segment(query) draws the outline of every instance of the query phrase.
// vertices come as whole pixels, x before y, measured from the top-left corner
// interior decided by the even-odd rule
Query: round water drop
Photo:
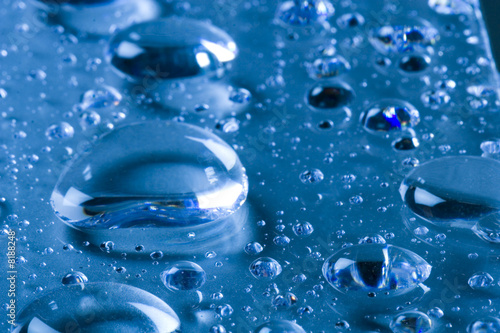
[[[242,104],[246,103],[250,101],[252,97],[251,93],[247,89],[241,88],[237,88],[239,89],[232,90],[229,96],[230,101],[234,102],[235,103]]]
[[[476,290],[480,290],[489,288],[493,285],[494,279],[489,273],[485,272],[478,272],[480,273],[476,273],[470,277],[468,281],[468,285],[473,289]]]
[[[417,215],[431,222],[444,223],[452,223],[458,225],[465,223],[477,222],[479,218],[500,210],[500,169],[500,162],[486,158],[467,156],[454,156],[436,159],[421,165],[410,172],[401,184],[399,191],[408,208]]]
[[[394,317],[390,324],[390,327],[394,333],[422,333],[429,332],[432,328],[432,322],[430,318],[424,313],[417,311],[408,311],[398,315]]]
[[[431,62],[430,58],[425,55],[419,55],[415,54],[413,55],[409,55],[405,56],[400,60],[399,64],[399,68],[403,71],[409,73],[414,73],[421,72],[428,68]]]
[[[263,251],[263,248],[261,244],[257,242],[251,242],[246,245],[244,249],[246,253],[250,255],[254,255],[258,254]]]
[[[96,111],[90,110],[88,111],[84,111],[80,116],[80,125],[84,130],[90,128],[90,127],[94,127],[100,124],[101,122],[101,116]]]
[[[79,32],[94,35],[108,35],[118,29],[122,29],[134,23],[146,21],[154,19],[158,17],[162,14],[162,8],[157,1],[151,0],[129,0],[125,1],[119,0],[37,0],[35,2],[39,7],[48,12],[50,23],[59,24],[71,30],[75,30]]]
[[[420,114],[411,104],[397,100],[383,100],[373,105],[361,115],[361,122],[365,130],[371,133],[383,132],[384,133],[393,130],[405,130],[416,126],[420,121]]]
[[[170,17],[164,19],[147,22],[135,25],[121,31],[111,39],[107,54],[107,59],[118,72],[131,79],[139,81],[145,78],[154,79],[177,79],[201,76],[219,76],[225,65],[234,60],[237,54],[236,44],[228,34],[220,29],[207,23],[189,18]]]
[[[431,91],[424,92],[421,97],[422,102],[425,106],[435,110],[439,109],[440,107],[449,103],[451,99],[450,95],[444,90],[429,90]]]
[[[350,104],[354,98],[354,92],[347,84],[340,84],[324,85],[320,85],[316,86],[310,90],[307,96],[307,100],[308,104],[315,108],[322,109],[332,109],[346,106]]]
[[[168,289],[176,291],[182,290],[182,291],[199,289],[205,284],[206,280],[206,273],[200,266],[195,263],[187,261],[181,261],[174,264],[161,273],[161,279],[163,283]]]
[[[84,110],[91,108],[98,109],[103,108],[107,108],[113,106],[118,106],[122,100],[122,96],[115,88],[108,86],[103,85],[101,88],[88,90],[83,94],[81,98],[80,107]]]
[[[61,122],[57,124],[54,124],[48,127],[45,133],[46,137],[50,140],[54,140],[67,139],[72,138],[74,135],[74,129],[71,125],[66,122]]]
[[[500,319],[496,317],[485,317],[487,318],[483,318],[473,321],[467,328],[467,333],[496,333],[500,332]]]
[[[472,230],[478,237],[487,242],[495,244],[500,244],[500,213],[492,213],[480,219],[472,228]]]
[[[300,326],[293,322],[285,320],[273,320],[262,325],[255,329],[254,333],[306,333],[306,331]]]
[[[83,289],[78,285],[69,285],[49,292],[31,303],[18,315],[16,332],[62,332],[75,331],[99,333],[110,332],[177,332],[180,328],[180,320],[174,311],[163,301],[157,297],[143,290],[131,286],[114,283],[87,283]]]
[[[310,77],[316,79],[323,79],[335,77],[340,75],[350,70],[350,65],[343,57],[339,56],[332,56],[334,57],[320,58],[315,60],[312,64],[308,64],[307,68],[309,73]]]
[[[327,259],[323,266],[323,274],[328,283],[337,290],[343,293],[359,291],[368,292],[393,292],[397,294],[403,294],[413,289],[419,284],[423,282],[429,277],[432,267],[422,258],[411,251],[391,245],[374,243],[376,244],[364,244],[356,245],[340,250]]]
[[[471,5],[468,1],[462,0],[428,0],[428,6],[437,12],[437,13],[445,15],[471,14],[474,11]]]
[[[316,183],[321,182],[324,178],[324,176],[320,169],[312,169],[310,170],[306,170],[299,175],[299,179],[300,179],[302,183],[307,184],[312,183]]]
[[[337,19],[337,24],[340,28],[344,29],[349,28],[353,28],[358,27],[364,25],[365,21],[364,17],[359,13],[355,12],[356,13],[348,13],[341,16]]]
[[[267,257],[259,258],[252,262],[249,268],[251,274],[255,277],[259,279],[273,279],[280,275],[282,271],[282,267],[275,259]]]
[[[418,148],[420,144],[418,138],[412,137],[403,137],[393,142],[393,146],[395,150],[401,151],[405,151],[412,150]]]
[[[52,205],[58,217],[71,226],[82,229],[108,229],[155,226],[160,227],[196,225],[227,217],[236,212],[246,199],[247,191],[247,179],[245,171],[233,149],[216,136],[198,127],[172,122],[150,122],[127,126],[117,129],[101,138],[90,151],[73,161],[61,176],[52,194]]]
[[[386,240],[380,235],[376,234],[375,235],[367,236],[364,237],[359,240],[358,244],[386,244]]]
[[[88,279],[85,274],[76,271],[66,274],[62,279],[62,284],[65,285],[71,285],[75,284],[80,285],[83,289],[85,285],[88,281]]]
[[[489,154],[487,155],[494,154],[500,154],[500,140],[496,140],[498,141],[484,141],[480,144],[480,148],[483,152],[485,154]]]
[[[296,26],[302,26],[311,25],[317,23],[324,23],[329,17],[333,15],[335,11],[333,5],[327,0],[294,0],[292,1],[285,1],[279,8],[276,15],[280,21],[286,24]]]
[[[306,221],[297,221],[294,225],[293,227],[293,231],[297,236],[302,237],[306,237],[312,234],[314,230],[312,224]]]

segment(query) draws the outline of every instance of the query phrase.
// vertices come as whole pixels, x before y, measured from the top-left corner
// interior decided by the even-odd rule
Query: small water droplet
[[[261,244],[257,242],[253,242],[246,244],[246,245],[244,249],[246,253],[250,255],[254,255],[258,254],[263,251],[263,248]]]
[[[324,176],[320,169],[312,169],[311,170],[307,170],[303,172],[299,175],[299,179],[300,179],[302,183],[307,184],[312,183],[316,183],[321,182],[324,178]]]
[[[312,234],[314,230],[312,224],[306,221],[298,221],[294,224],[293,228],[293,232],[298,236],[302,237],[306,237]]]
[[[400,314],[393,318],[390,324],[390,327],[394,333],[415,333],[417,332],[422,333],[427,332],[431,330],[433,325],[431,319],[424,313],[417,311],[408,311]]]
[[[467,333],[495,333],[500,332],[500,319],[496,317],[488,317],[484,318],[478,319],[472,322],[467,328]]]
[[[392,100],[384,100],[373,105],[361,115],[361,122],[364,128],[370,133],[385,132],[393,130],[405,130],[416,126],[420,121],[420,113],[411,105],[402,101]]]
[[[350,104],[354,98],[354,93],[350,87],[342,84],[336,85],[320,85],[316,86],[310,90],[308,94],[307,99],[308,104],[315,108],[322,109],[331,109],[338,108],[346,106]]]
[[[252,262],[249,268],[250,271],[253,276],[259,279],[273,279],[282,273],[282,268],[281,266],[275,259],[267,257],[259,258]]]
[[[467,1],[461,0],[428,0],[428,5],[439,14],[448,15],[471,14],[473,10],[472,6]]]
[[[421,72],[428,68],[431,62],[430,58],[425,55],[421,55],[416,54],[410,55],[405,56],[400,60],[399,64],[399,68],[405,72],[414,73]]]
[[[77,284],[84,288],[84,284],[88,282],[88,279],[85,274],[76,271],[66,274],[62,279],[62,284],[65,285],[70,285]]]
[[[364,25],[365,21],[364,17],[359,13],[355,12],[356,13],[349,13],[341,15],[337,20],[337,25],[341,28],[343,29],[352,28],[358,27]]]
[[[251,100],[252,96],[250,92],[246,89],[242,88],[237,88],[239,89],[232,90],[229,96],[230,101],[240,104],[248,103]]]
[[[74,130],[72,126],[66,122],[59,122],[61,123],[50,125],[52,126],[48,127],[45,133],[46,137],[50,140],[56,140],[72,138],[74,134]]]
[[[339,56],[332,56],[334,57],[319,58],[315,60],[312,64],[308,64],[307,69],[311,78],[318,79],[323,79],[335,77],[340,75],[350,70],[350,65],[343,57]]]
[[[118,106],[122,100],[122,96],[114,87],[104,85],[96,89],[92,89],[87,91],[82,95],[81,99],[80,106],[82,110],[86,110],[90,108],[98,109],[111,107],[112,106]]]
[[[163,283],[168,289],[176,291],[182,291],[199,289],[205,284],[206,280],[206,274],[204,270],[200,266],[195,263],[187,261],[179,261],[172,265],[161,273],[161,279]]]
[[[276,15],[279,20],[285,24],[297,26],[302,26],[325,22],[329,17],[333,15],[335,11],[333,5],[327,0],[295,0],[291,1],[285,1],[279,8]]]
[[[494,280],[492,276],[489,273],[485,272],[479,272],[471,276],[468,280],[468,284],[472,289],[477,290],[483,290],[489,288],[493,285]]]
[[[290,321],[282,320],[272,320],[274,321],[267,322],[255,329],[254,333],[270,333],[274,332],[279,333],[307,333],[304,329],[295,323]]]

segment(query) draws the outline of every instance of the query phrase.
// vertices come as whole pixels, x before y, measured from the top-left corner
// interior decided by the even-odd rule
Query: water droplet
[[[444,315],[444,313],[442,309],[438,307],[434,307],[427,311],[427,314],[432,317],[437,318],[442,318]]]
[[[337,24],[340,28],[344,29],[358,27],[364,25],[365,21],[364,17],[359,13],[355,12],[356,13],[348,13],[341,16],[337,19]]]
[[[230,216],[245,202],[247,191],[247,180],[245,171],[233,149],[213,134],[194,126],[171,122],[137,124],[120,128],[103,137],[90,151],[74,161],[64,172],[55,188],[51,198],[53,207],[57,215],[66,223],[79,229],[104,229],[127,228],[138,226],[167,226],[199,224]]]
[[[485,141],[481,143],[480,147],[484,154],[500,154],[500,140],[498,141]]]
[[[51,291],[29,304],[17,317],[18,331],[54,332],[79,331],[100,333],[113,331],[126,332],[177,332],[180,327],[180,322],[178,317],[175,313],[167,304],[157,297],[143,290],[130,286],[114,283],[87,283],[83,289],[78,285],[69,285]]]
[[[252,262],[249,268],[250,271],[253,276],[259,279],[273,279],[279,275],[282,271],[282,267],[275,259],[267,257],[259,258]]]
[[[481,217],[495,211],[500,210],[500,184],[497,176],[500,172],[500,162],[487,158],[464,156],[455,156],[436,159],[421,165],[409,173],[401,185],[399,190],[402,197],[409,209],[419,216],[432,222],[438,222],[459,223],[475,221]]]
[[[399,68],[405,72],[412,73],[424,71],[430,65],[431,61],[429,57],[425,55],[419,55],[415,54],[413,55],[409,55],[405,56],[400,60],[399,64]]]
[[[114,242],[110,241],[107,241],[100,244],[100,248],[103,252],[107,253],[111,253],[113,250],[115,245]]]
[[[398,315],[394,317],[390,324],[390,327],[394,333],[422,333],[430,331],[432,328],[432,322],[430,318],[425,314],[421,312],[417,311],[408,311]]]
[[[232,91],[231,92],[229,96],[230,101],[240,104],[248,103],[251,100],[252,96],[250,92],[246,89],[242,88],[239,88]]]
[[[84,284],[88,282],[88,278],[83,273],[75,271],[67,274],[62,278],[62,284],[65,285],[70,285],[77,284],[84,288]]]
[[[220,317],[227,317],[231,316],[234,311],[230,304],[225,304],[217,307],[215,311]]]
[[[52,126],[48,127],[45,133],[46,137],[50,140],[56,140],[72,138],[74,134],[74,130],[72,126],[69,124],[65,122],[59,122],[61,123],[50,125]]]
[[[295,323],[290,321],[282,320],[275,320],[266,323],[262,325],[255,329],[254,333],[306,333],[304,329]]]
[[[164,79],[175,79],[207,75],[217,77],[226,65],[236,58],[237,50],[236,45],[230,36],[222,30],[207,23],[189,18],[170,17],[164,19],[137,24],[119,32],[110,42],[107,59],[119,72],[128,77],[137,80],[145,78]]]
[[[375,48],[380,52],[385,54],[389,53],[415,51],[423,51],[428,47],[434,45],[439,38],[438,32],[434,27],[418,26],[384,26],[372,30],[370,38],[370,41]]]
[[[80,116],[80,125],[84,130],[89,128],[92,127],[99,125],[101,121],[101,117],[100,116],[96,111],[91,110],[89,111],[84,111]]]
[[[436,110],[440,108],[440,107],[449,103],[451,99],[450,95],[445,91],[443,90],[429,90],[431,91],[424,92],[421,97],[421,99],[423,103],[426,107],[430,107],[431,109]]]
[[[408,250],[391,245],[381,244],[361,244],[342,249],[328,258],[323,266],[323,274],[329,284],[337,290],[342,292],[361,291],[365,292],[396,291],[396,293],[401,294],[411,290],[424,281],[429,277],[431,271],[431,267],[426,261],[416,254]]]
[[[500,319],[496,317],[485,317],[487,318],[483,318],[473,321],[467,328],[467,333],[495,333],[500,332]]]
[[[393,146],[395,150],[401,151],[405,151],[412,150],[418,148],[420,144],[418,139],[415,137],[403,137],[393,142]]]
[[[245,250],[246,253],[250,255],[254,255],[258,254],[263,251],[263,248],[261,244],[257,242],[251,242],[246,245],[244,250]]]
[[[187,261],[179,261],[172,265],[161,273],[161,279],[163,283],[168,289],[176,291],[182,290],[182,291],[199,289],[205,284],[206,280],[206,274],[204,270],[200,266],[195,263]]]
[[[274,245],[275,244],[279,246],[286,246],[290,243],[290,239],[287,236],[283,235],[279,235],[273,238]]]
[[[380,235],[376,234],[377,235],[367,236],[364,237],[359,240],[358,244],[386,244],[386,240]]]
[[[293,232],[298,236],[302,237],[306,237],[312,234],[314,230],[312,224],[306,221],[298,221],[294,224],[293,228]]]
[[[80,106],[82,110],[86,110],[90,108],[98,109],[103,108],[107,108],[113,106],[118,106],[122,100],[122,96],[115,88],[108,86],[104,85],[97,89],[92,89],[87,91],[82,95],[81,100]]]
[[[291,1],[285,1],[279,8],[276,15],[278,19],[286,24],[298,26],[302,26],[325,22],[329,17],[333,15],[335,11],[333,5],[327,0],[295,0]]]
[[[300,179],[302,183],[307,184],[312,183],[316,183],[321,182],[324,178],[324,176],[320,169],[312,169],[311,170],[307,170],[303,172],[299,175],[299,179]]]
[[[209,329],[209,333],[227,333],[227,331],[224,326],[220,325],[214,325]]]
[[[364,128],[370,133],[383,132],[387,132],[393,130],[405,130],[416,126],[420,121],[420,113],[411,105],[402,101],[392,100],[384,100],[373,105],[361,115],[361,122]]]
[[[346,85],[340,84],[336,84],[334,85],[320,85],[316,86],[310,90],[307,97],[307,101],[312,107],[320,109],[331,109],[338,108],[346,106],[351,103],[354,98],[354,93],[350,87]]]
[[[492,286],[494,281],[493,277],[488,273],[484,272],[478,272],[480,273],[476,273],[470,277],[468,281],[468,285],[473,289],[475,290],[482,289],[486,289]]]
[[[428,5],[439,14],[448,15],[467,14],[471,14],[473,10],[472,6],[466,1],[462,0],[428,0]]]
[[[318,79],[322,79],[335,77],[340,75],[350,70],[350,65],[343,57],[339,56],[332,56],[334,57],[320,58],[316,59],[312,64],[308,64],[307,68],[309,74],[311,78]]]
[[[487,242],[495,244],[500,244],[500,213],[492,213],[482,218],[472,227],[472,231],[480,238]]]

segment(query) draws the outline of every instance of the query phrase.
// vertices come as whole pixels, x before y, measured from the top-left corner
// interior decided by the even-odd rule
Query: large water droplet
[[[165,286],[171,290],[193,290],[198,289],[204,285],[206,281],[206,274],[204,270],[200,266],[195,263],[187,261],[180,261],[172,265],[161,273],[161,279]]]
[[[354,98],[354,93],[350,87],[344,84],[333,84],[331,85],[320,85],[316,86],[310,90],[307,96],[307,102],[313,107],[320,109],[331,109],[346,106],[351,103]]]
[[[257,333],[305,333],[304,329],[295,323],[290,321],[284,320],[275,320],[266,323],[258,327],[254,332]]]
[[[408,311],[398,315],[391,321],[390,326],[394,333],[424,333],[430,331],[432,328],[432,322],[430,318],[425,314],[421,312],[417,311]]]
[[[500,209],[500,162],[486,158],[467,156],[454,156],[441,158],[422,164],[407,175],[400,187],[400,193],[407,206],[417,215],[432,222],[465,223],[476,222],[481,217]]]
[[[212,76],[220,74],[226,64],[230,63],[236,56],[237,48],[232,38],[222,30],[205,22],[187,18],[170,17],[164,19],[142,23],[130,27],[120,32],[111,39],[107,57],[109,62],[122,74],[132,79],[137,80],[146,78],[163,79],[173,79],[193,77],[205,75]]]
[[[180,328],[180,321],[174,311],[163,301],[157,297],[143,290],[130,286],[114,283],[88,283],[83,290],[79,285],[71,285],[50,291],[27,306],[19,315],[17,319],[19,325],[14,332],[60,332],[75,331],[99,333],[100,332],[177,332]]]
[[[235,212],[246,201],[247,189],[247,179],[244,168],[234,150],[215,135],[195,126],[171,122],[137,124],[120,128],[101,138],[90,151],[74,161],[63,173],[54,190],[51,198],[53,207],[58,217],[71,226],[82,229],[108,229],[155,226],[162,227],[200,224],[227,217]]]
[[[280,6],[276,15],[278,19],[287,24],[291,25],[302,26],[325,22],[329,17],[333,15],[335,11],[333,5],[327,0],[295,0],[291,1],[286,1]]]
[[[383,100],[373,105],[361,115],[361,122],[365,130],[371,133],[386,132],[393,130],[405,130],[416,126],[420,121],[420,115],[416,108],[406,102],[395,100]]]
[[[450,15],[455,14],[471,14],[473,10],[471,4],[466,1],[462,0],[428,0],[428,5],[439,14]]]
[[[500,332],[500,319],[496,317],[485,317],[487,318],[483,318],[476,320],[470,324],[467,328],[467,333],[495,333]]]
[[[381,244],[359,244],[339,251],[327,259],[323,266],[323,274],[327,281],[331,285],[337,290],[343,293],[357,291],[369,292],[390,291],[400,294],[410,291],[429,277],[431,271],[431,267],[426,261],[416,254],[408,250],[391,245]]]

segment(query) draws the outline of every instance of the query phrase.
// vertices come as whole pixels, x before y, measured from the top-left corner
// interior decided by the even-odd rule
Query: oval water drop
[[[361,116],[361,122],[365,130],[371,133],[383,132],[382,133],[394,130],[406,130],[415,127],[420,121],[420,115],[416,108],[405,102],[397,100],[383,100],[368,108]]]
[[[280,6],[276,15],[280,21],[286,24],[294,26],[305,26],[325,22],[328,18],[334,14],[335,10],[332,4],[327,0],[306,0],[304,1],[295,0],[291,1],[286,1]]]
[[[267,257],[263,257],[257,259],[252,262],[249,268],[250,271],[253,276],[259,279],[268,279],[270,280],[275,278],[282,273],[282,268],[281,266],[275,259]]]
[[[176,291],[183,290],[193,290],[201,288],[205,284],[206,280],[206,274],[204,270],[200,266],[195,263],[187,261],[180,261],[172,265],[161,273],[161,279],[163,283],[168,289]]]
[[[18,316],[15,332],[67,332],[70,328],[75,331],[99,333],[110,332],[177,332],[180,328],[180,320],[174,311],[163,301],[157,297],[143,290],[134,287],[116,283],[87,283],[83,289],[78,285],[70,285],[50,291],[27,306]]]
[[[500,213],[492,213],[482,218],[472,227],[472,231],[481,239],[487,242],[494,244],[500,244]]]
[[[430,318],[424,313],[417,311],[407,311],[396,316],[390,323],[390,327],[394,333],[422,333],[429,332],[432,328],[432,322]]]
[[[429,277],[432,267],[422,258],[411,251],[391,245],[374,243],[370,244],[365,244],[355,245],[339,251],[327,259],[323,266],[323,274],[328,283],[337,290],[343,293],[349,293],[358,291],[369,292],[394,292],[398,294],[403,294],[413,289],[419,284],[423,282]]]
[[[159,20],[151,21],[135,25],[121,31],[111,39],[107,54],[108,61],[119,73],[135,81],[147,78],[160,80],[188,78],[200,76],[219,76],[226,65],[236,58],[237,52],[237,46],[231,37],[224,31],[214,26],[204,22],[188,18],[170,17]]]
[[[408,208],[417,215],[431,222],[442,223],[452,223],[456,225],[476,223],[481,217],[500,210],[500,162],[487,158],[468,156],[453,156],[440,158],[427,162],[412,170],[406,177],[400,187],[400,193]]]
[[[354,98],[354,93],[352,89],[348,86],[344,84],[319,85],[312,88],[309,92],[307,96],[307,100],[308,104],[315,108],[322,109],[332,109],[346,106],[350,104]]]

